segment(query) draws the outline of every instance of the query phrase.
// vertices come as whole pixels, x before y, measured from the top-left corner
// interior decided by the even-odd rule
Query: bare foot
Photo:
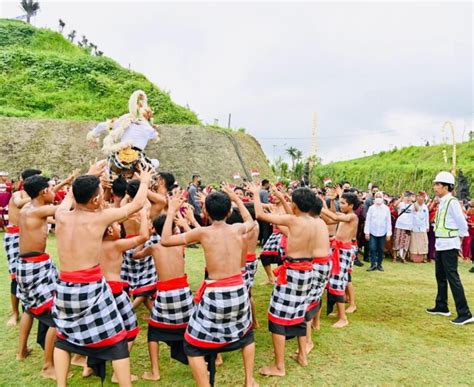
[[[259,387],[259,384],[255,381],[256,380],[252,378],[251,382],[250,383],[246,383],[245,382],[244,387]]]
[[[352,305],[350,306],[346,309],[346,313],[350,314],[354,313],[357,309],[357,306],[356,305]]]
[[[274,281],[272,280],[267,279],[267,280],[261,283],[261,285],[265,285],[263,286],[269,285],[273,285]]]
[[[93,374],[93,369],[86,366],[86,367],[83,368],[82,376],[83,378],[87,378]]]
[[[303,367],[306,367],[308,364],[306,357],[303,358],[300,354],[292,354],[294,355],[290,355],[290,357]]]
[[[285,376],[285,370],[281,370],[276,367],[276,365],[273,365],[269,366],[263,367],[259,369],[259,373],[264,376],[274,376],[281,377]]]
[[[153,381],[157,381],[160,380],[160,374],[158,373],[148,372],[144,372],[142,376],[142,379],[147,380]]]
[[[306,354],[308,354],[312,351],[314,347],[314,343],[312,341],[308,343],[307,342],[306,349]]]
[[[320,324],[319,320],[318,322],[314,322],[314,320],[311,325],[312,329],[316,331],[319,331],[320,329]]]
[[[217,366],[219,366],[223,364],[224,363],[223,359],[222,354],[218,353],[216,357],[215,364]]]
[[[111,383],[116,384],[118,384],[118,381],[116,377],[115,373],[113,373],[111,379]],[[132,374],[131,376],[131,380],[132,382],[137,381],[139,380],[138,376]]]
[[[333,312],[329,314],[328,317],[337,317],[337,312]]]
[[[253,323],[253,329],[258,329],[260,328],[260,324],[259,324],[258,320],[254,320]]]
[[[75,354],[75,355],[72,356],[71,361],[71,365],[83,367],[87,367],[87,358],[84,356]]]
[[[56,380],[56,377],[54,367],[49,367],[47,368],[42,370],[41,372],[41,376],[44,378],[49,379]]]
[[[342,328],[348,325],[349,323],[347,319],[341,319],[332,325],[333,328]]]
[[[6,323],[7,326],[10,327],[16,326],[16,325],[18,322],[18,316],[17,314],[13,314],[8,320]]]
[[[20,354],[18,353],[16,356],[16,360],[18,361],[22,361],[26,359],[31,353],[33,351],[32,348],[27,348],[25,352]]]

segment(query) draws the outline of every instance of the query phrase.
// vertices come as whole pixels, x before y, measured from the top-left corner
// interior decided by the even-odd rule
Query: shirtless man
[[[56,289],[56,296],[54,300],[53,315],[58,332],[54,355],[57,383],[59,387],[65,386],[69,367],[71,352],[88,356],[88,362],[94,358],[104,361],[111,360],[118,382],[120,386],[131,386],[130,366],[126,332],[123,320],[118,310],[109,286],[107,286],[99,265],[102,254],[103,236],[107,227],[115,222],[125,218],[141,209],[145,203],[152,174],[147,170],[140,172],[140,187],[133,201],[120,208],[111,208],[103,209],[103,189],[98,178],[104,171],[107,162],[101,161],[89,169],[89,174],[76,179],[72,190],[76,204],[73,211],[64,208],[56,213],[56,227],[57,247],[61,269]]]
[[[294,358],[301,366],[307,366],[307,324],[305,320],[305,315],[314,280],[313,265],[313,257],[325,257],[329,254],[323,239],[328,228],[309,213],[316,207],[316,196],[309,188],[297,188],[292,194],[292,209],[293,215],[287,214],[280,215],[268,214],[264,212],[258,194],[260,187],[253,183],[250,188],[254,194],[255,206],[255,211],[257,219],[284,226],[288,228],[288,254],[283,263],[276,271],[277,277],[272,294],[268,313],[269,323],[269,329],[272,333],[275,356],[275,363],[260,369],[260,373],[265,376],[285,376],[285,342],[287,337],[298,337],[298,355]]]
[[[159,279],[156,285],[157,292],[156,297],[150,317],[148,328],[148,346],[151,365],[151,371],[143,374],[142,379],[155,381],[160,379],[159,360],[159,342],[166,342],[171,348],[171,357],[187,365],[188,361],[183,349],[184,334],[193,310],[193,298],[185,272],[184,246],[165,247],[159,243],[157,243],[136,254],[136,257],[153,256]],[[152,221],[155,232],[161,237],[167,215],[160,215]],[[176,228],[173,224],[172,228],[176,234]]]
[[[149,236],[148,220],[147,215],[147,208],[145,207],[140,210],[138,214],[140,218],[140,228],[137,236],[130,238],[120,239],[120,224],[117,222],[112,223],[106,230],[102,245],[103,254],[100,263],[104,277],[111,288],[113,294],[119,311],[124,322],[125,330],[127,331],[128,349],[130,354],[135,339],[139,332],[137,320],[131,301],[128,295],[124,290],[123,283],[121,279],[121,269],[123,258],[123,253],[128,250],[138,247],[148,240]],[[116,374],[112,374],[112,383],[117,383]],[[132,382],[138,380],[137,376],[131,375]]]
[[[340,267],[333,267],[333,273],[330,278],[329,282],[328,297],[328,314],[330,314],[335,303],[337,304],[338,312],[338,321],[331,326],[338,329],[348,325],[348,321],[346,317],[345,302],[345,292],[349,282],[350,273],[355,256],[355,249],[353,241],[355,240],[357,234],[358,218],[354,211],[359,207],[359,199],[355,193],[346,192],[342,194],[340,201],[341,213],[334,213],[326,208],[322,208],[322,214],[334,221],[340,222],[334,239],[331,244],[334,250],[334,254],[339,259],[334,263]]]
[[[148,195],[148,199],[151,203],[150,214],[150,219],[154,219],[163,213],[166,208],[167,202],[168,194],[172,189],[175,182],[175,178],[171,173],[165,172],[159,172],[156,182],[156,192],[149,190]]]
[[[173,235],[172,228],[174,218],[184,199],[174,198],[168,203],[168,211],[161,242],[163,246],[177,246],[200,242],[203,247],[209,279],[205,280],[196,294],[194,310],[185,333],[184,349],[192,369],[193,375],[198,386],[209,386],[213,381],[213,374],[209,375],[206,368],[205,355],[214,359],[217,352],[224,352],[242,349],[245,372],[245,387],[254,386],[253,374],[255,347],[249,298],[241,273],[241,263],[245,234],[253,229],[255,224],[243,203],[227,185],[223,185],[224,192],[215,192],[206,197],[204,210],[212,224],[207,227],[200,227],[179,235]],[[224,223],[231,211],[231,200],[237,204],[244,222],[231,225]]]
[[[19,214],[20,237],[19,242],[19,255],[17,271],[18,294],[27,313],[49,328],[44,327],[46,334],[44,341],[44,360],[41,375],[46,378],[55,379],[53,355],[55,336],[56,332],[51,314],[57,276],[57,271],[49,255],[45,253],[48,234],[48,217],[54,216],[57,207],[52,205],[55,195],[49,183],[49,178],[37,174],[26,179],[24,183],[25,191],[32,201],[22,207]],[[20,337],[20,347],[24,338]],[[43,338],[39,338],[42,343]]]

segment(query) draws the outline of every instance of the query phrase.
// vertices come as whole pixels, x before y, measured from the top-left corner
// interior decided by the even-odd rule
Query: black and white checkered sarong
[[[117,305],[118,310],[123,320],[125,329],[127,332],[127,337],[128,341],[133,341],[138,334],[139,333],[139,329],[135,312],[134,312],[132,303],[128,295],[123,288],[123,283],[115,281],[108,281],[109,286],[110,286]]]
[[[127,335],[122,317],[118,309],[115,299],[109,286],[103,277],[93,282],[84,283],[68,282],[64,281],[60,276],[57,286],[57,290],[52,313],[58,332],[58,336],[62,338],[68,342],[78,346],[100,346],[101,342],[117,337],[121,339],[125,339]]]
[[[178,286],[168,286],[166,290],[160,290],[160,283],[158,281],[156,297],[150,317],[149,324],[157,328],[170,329],[186,329],[194,307],[192,293],[187,282],[187,277],[181,277],[161,282],[161,285],[165,283],[170,284],[174,281]],[[179,282],[182,282],[181,288]]]
[[[256,258],[255,260],[249,261],[247,259],[245,268],[246,268],[248,278],[246,284],[249,290],[253,287],[254,283],[254,279],[257,271],[258,265],[258,261]]]
[[[314,317],[319,306],[326,287],[328,283],[331,272],[332,263],[330,259],[324,263],[315,263],[313,260],[313,275],[312,286],[310,294],[308,298],[307,312],[306,316],[306,320],[309,321]],[[313,311],[314,307],[316,309]]]
[[[18,285],[17,292],[17,296],[21,301],[25,309],[34,314],[39,314],[43,312],[45,308],[49,310],[55,293],[57,280],[58,276],[56,268],[50,257],[45,254],[36,254],[38,255],[28,254],[32,258],[42,256],[46,259],[38,262],[32,262],[20,257],[18,260],[17,271],[17,279]]]
[[[330,294],[341,296],[344,296],[345,292],[349,279],[349,272],[353,263],[354,253],[354,249],[353,248],[349,249],[339,249],[339,258],[340,272],[335,274],[331,274],[329,280],[329,285],[328,290]]]
[[[252,326],[252,319],[249,298],[247,289],[243,281],[241,273],[225,279],[216,281],[210,280],[204,281],[197,293],[195,299],[196,303],[185,334],[185,340],[189,343],[197,347],[208,348],[219,348],[238,341],[248,333]]]
[[[4,246],[6,253],[8,264],[8,268],[11,278],[16,278],[16,276],[19,254],[19,233],[10,233],[6,232],[4,236]]]
[[[314,274],[311,259],[292,259],[288,256],[283,265],[276,270],[277,278],[271,295],[268,313],[269,320],[275,324],[287,326],[301,324],[304,320],[306,309],[313,284]],[[291,267],[294,263],[299,264],[306,264],[309,268],[300,270]],[[286,271],[286,283],[282,283],[280,279],[281,271]]]
[[[286,238],[281,232],[273,232],[268,239],[264,245],[261,253],[259,257],[273,257],[277,260],[282,260],[286,255],[286,248],[284,243],[282,243],[283,239]]]

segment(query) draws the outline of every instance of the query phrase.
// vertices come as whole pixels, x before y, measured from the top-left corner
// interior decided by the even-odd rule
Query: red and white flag
[[[254,168],[251,171],[251,175],[252,177],[256,177],[260,175],[258,169]]]
[[[233,179],[236,180],[241,178],[240,174],[239,172],[235,172],[233,175]]]
[[[328,185],[332,183],[332,180],[329,178],[327,177],[323,179],[324,186]]]

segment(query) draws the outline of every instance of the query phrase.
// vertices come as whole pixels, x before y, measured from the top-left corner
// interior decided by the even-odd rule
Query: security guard
[[[433,182],[434,193],[440,198],[440,202],[436,216],[435,229],[436,242],[435,247],[436,251],[435,266],[438,291],[437,293],[435,307],[430,309],[426,309],[427,313],[446,316],[450,316],[451,314],[448,308],[448,281],[455,303],[458,317],[450,322],[456,325],[462,325],[474,322],[474,318],[469,309],[462,284],[458,272],[458,257],[461,246],[461,238],[468,236],[468,229],[467,222],[460,205],[458,201],[451,193],[454,189],[455,179],[451,173],[442,171],[438,174]]]

